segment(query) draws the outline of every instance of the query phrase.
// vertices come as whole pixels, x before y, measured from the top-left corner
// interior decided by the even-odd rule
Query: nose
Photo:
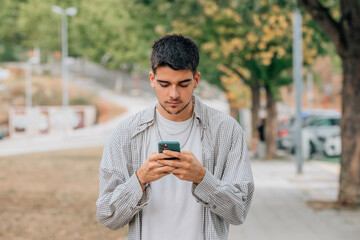
[[[172,86],[170,93],[170,97],[173,99],[175,99],[179,97],[179,93],[177,87],[176,86]]]

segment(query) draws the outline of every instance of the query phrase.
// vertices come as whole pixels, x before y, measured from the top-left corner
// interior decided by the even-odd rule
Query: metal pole
[[[62,14],[62,66],[63,94],[62,102],[64,114],[64,119],[65,119],[64,123],[65,133],[67,134],[70,129],[69,112],[69,99],[68,88],[69,84],[68,75],[68,69],[67,62],[68,54],[67,33],[67,16],[65,11],[63,11]]]
[[[26,106],[27,108],[31,108],[32,106],[32,93],[31,91],[32,87],[31,70],[31,65],[28,61],[26,68]]]
[[[296,156],[297,172],[302,174],[303,164],[302,139],[302,119],[301,115],[302,107],[302,91],[303,87],[302,78],[302,64],[303,60],[302,51],[302,20],[300,12],[298,8],[295,8],[293,18],[293,75],[295,91],[296,113]]]
[[[27,124],[26,131],[28,135],[31,135],[32,121],[32,115],[31,111],[32,105],[32,84],[31,73],[32,71],[30,62],[29,61],[26,65],[26,108]]]

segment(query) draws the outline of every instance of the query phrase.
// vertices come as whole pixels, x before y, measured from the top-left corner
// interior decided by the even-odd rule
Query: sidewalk
[[[355,240],[359,239],[360,233],[360,210],[355,211],[330,209],[328,210],[314,210],[306,204],[309,201],[335,201],[337,197],[338,183],[339,164],[333,163],[309,161],[304,164],[303,174],[300,175],[296,173],[295,163],[289,160],[265,161],[253,160],[252,164],[255,183],[255,192],[251,207],[246,221],[243,225],[230,227],[229,240],[340,240]]]

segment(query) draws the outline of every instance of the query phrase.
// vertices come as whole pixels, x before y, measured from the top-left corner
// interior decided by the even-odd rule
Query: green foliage
[[[16,61],[20,59],[21,57],[22,50],[21,46],[13,44],[7,43],[1,43],[0,41],[0,62],[11,61]]]
[[[147,9],[133,2],[111,0],[107,1],[93,0],[90,5],[88,1],[83,1],[80,3],[78,15],[73,18],[73,27],[70,33],[69,41],[71,41],[70,52],[75,55],[83,56],[91,60],[102,64],[113,69],[120,68],[132,71],[140,71],[149,66],[149,55],[151,47],[151,42],[150,38],[154,37],[153,31],[154,27],[151,21],[144,21],[144,19],[151,18],[151,12]]]
[[[56,49],[59,45],[59,40],[58,35],[59,29],[59,24],[57,20],[58,16],[54,14],[51,10],[51,6],[54,5],[53,1],[33,0],[29,0],[19,5],[20,12],[17,21],[17,26],[22,40],[21,44],[29,49],[36,47],[38,47],[41,49],[46,49],[52,50]],[[48,37],[50,36],[56,36],[54,37]]]
[[[0,27],[0,42],[5,43],[19,43],[20,39],[20,36],[19,31],[17,27],[17,21],[20,11],[20,4],[24,2],[23,0],[0,0],[0,18],[1,22]]]
[[[43,53],[50,53],[61,48],[61,16],[57,15],[50,10],[52,6],[57,5],[65,9],[69,7],[77,7],[78,11],[77,15],[68,17],[69,41],[69,55],[83,57],[102,64],[111,69],[122,69],[138,72],[149,71],[149,59],[152,42],[160,36],[170,33],[178,33],[190,36],[199,44],[201,59],[199,69],[203,78],[223,88],[220,78],[226,74],[218,68],[221,64],[231,69],[235,70],[240,67],[249,70],[251,74],[245,79],[238,78],[248,84],[252,81],[259,81],[276,86],[288,83],[277,79],[291,66],[292,41],[291,36],[291,13],[294,6],[293,1],[279,0],[268,1],[264,0],[226,0],[222,1],[208,0],[194,0],[190,1],[172,0],[135,0],[131,1],[113,0],[104,1],[98,0],[47,0],[0,0],[1,5],[0,12],[0,59],[7,60],[12,60],[16,59],[18,49],[39,47]],[[324,36],[312,19],[305,17],[304,23],[307,28],[306,32],[314,32],[308,36],[305,32],[304,38],[311,40],[305,44],[311,44],[305,50],[317,49],[311,57],[324,53],[326,49],[323,44]],[[331,13],[336,16],[338,9],[338,1],[324,0],[331,9]],[[284,24],[283,35],[279,34],[273,38],[269,37],[279,24]],[[269,22],[273,16],[282,17],[280,22]],[[263,25],[270,26],[270,32],[264,32]],[[274,5],[279,6],[278,13],[274,9]],[[260,41],[264,38],[270,40],[265,43]],[[251,37],[256,38],[253,42]]]
[[[0,29],[0,61],[13,61],[19,59],[19,51],[20,47],[19,46],[21,39],[17,25],[17,21],[19,13],[19,7],[20,3],[25,2],[20,0],[0,0],[0,22],[1,20]]]

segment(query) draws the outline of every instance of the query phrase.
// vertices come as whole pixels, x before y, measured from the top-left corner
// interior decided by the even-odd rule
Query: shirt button
[[[244,195],[242,198],[243,201],[246,201],[247,199]]]
[[[216,205],[214,205],[213,204],[212,209],[216,209]]]
[[[195,201],[198,203],[201,201],[197,200]]]
[[[130,207],[130,210],[134,210],[134,208],[132,207]]]
[[[140,128],[138,126],[137,131],[140,131]]]

